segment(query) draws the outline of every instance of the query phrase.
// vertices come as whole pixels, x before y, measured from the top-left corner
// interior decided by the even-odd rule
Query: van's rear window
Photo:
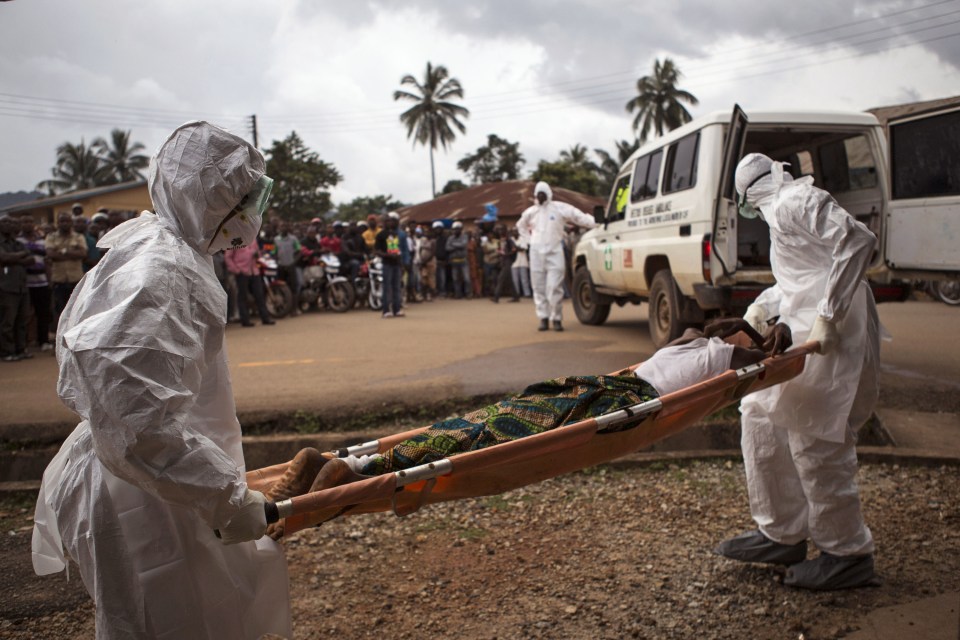
[[[691,188],[696,185],[699,138],[699,131],[683,138],[671,145],[668,152],[663,193],[669,193]]]
[[[949,113],[892,125],[890,131],[893,198],[900,199],[960,195],[960,109]]]

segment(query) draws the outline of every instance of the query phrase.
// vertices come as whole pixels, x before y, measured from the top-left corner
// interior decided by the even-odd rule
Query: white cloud
[[[339,168],[346,180],[334,190],[335,202],[384,192],[409,202],[430,197],[428,151],[412,146],[397,118],[404,106],[391,100],[403,74],[422,76],[426,61],[444,65],[465,87],[468,131],[449,150],[436,153],[438,187],[459,175],[456,160],[484,143],[490,132],[520,143],[528,169],[577,143],[611,149],[614,141],[629,137],[630,116],[623,110],[638,75],[649,72],[655,56],[672,55],[686,75],[681,86],[701,98],[694,115],[740,103],[747,108],[856,109],[952,94],[959,85],[960,36],[863,56],[872,51],[951,33],[949,26],[866,45],[847,36],[855,26],[862,31],[947,11],[953,5],[913,10],[908,0],[877,3],[808,2],[802,9],[737,0],[651,5],[627,1],[598,4],[581,0],[479,0],[470,4],[420,0],[399,5],[377,1],[337,3],[169,0],[163,3],[67,2],[63,0],[18,0],[0,4],[0,93],[112,105],[119,109],[78,104],[25,107],[0,94],[0,191],[29,189],[48,175],[57,144],[105,135],[115,122],[153,150],[177,124],[193,116],[205,117],[246,136],[247,115],[257,113],[262,147],[296,129],[310,147]],[[26,108],[49,119],[11,117]],[[900,11],[884,20],[863,21]]]

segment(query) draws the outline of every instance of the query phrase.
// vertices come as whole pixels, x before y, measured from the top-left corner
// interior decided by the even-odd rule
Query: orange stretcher
[[[743,396],[793,378],[803,370],[806,356],[818,348],[817,342],[808,342],[779,355],[738,370],[729,370],[718,376],[653,400],[496,446],[459,454],[446,459],[267,504],[268,522],[284,518],[285,536],[344,515],[391,511],[400,517],[413,513],[425,504],[497,494],[563,474],[606,462],[647,447],[660,440],[688,428],[714,412],[740,400]],[[334,452],[339,457],[381,453],[429,428],[423,427]],[[249,488],[264,491],[284,473],[288,462],[247,472]],[[638,364],[618,373],[636,370]]]

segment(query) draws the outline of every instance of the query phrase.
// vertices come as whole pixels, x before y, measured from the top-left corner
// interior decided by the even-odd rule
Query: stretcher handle
[[[279,521],[280,517],[278,508],[276,502],[266,502],[264,505],[265,515],[266,521],[268,525]],[[220,530],[215,528],[214,533],[217,538],[221,538]]]

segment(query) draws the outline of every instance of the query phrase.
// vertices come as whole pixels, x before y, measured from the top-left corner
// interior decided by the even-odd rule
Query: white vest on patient
[[[717,338],[698,338],[684,345],[663,347],[635,370],[636,376],[650,383],[662,396],[714,377],[729,369],[733,353],[735,347]]]

